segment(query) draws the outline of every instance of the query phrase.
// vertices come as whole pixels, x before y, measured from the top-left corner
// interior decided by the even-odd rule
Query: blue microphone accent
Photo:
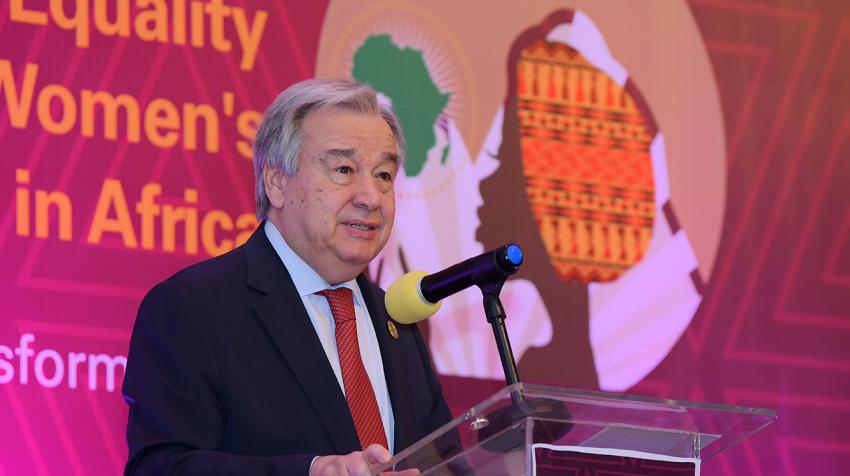
[[[507,257],[513,265],[518,266],[522,264],[523,260],[523,256],[521,248],[515,244],[510,244],[507,248]]]

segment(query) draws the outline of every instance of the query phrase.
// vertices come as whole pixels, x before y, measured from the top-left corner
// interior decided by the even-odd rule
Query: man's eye
[[[353,171],[352,167],[348,166],[340,166],[335,169],[336,172],[343,174],[351,174]]]
[[[385,181],[392,181],[393,177],[391,173],[387,172],[381,172],[377,174],[378,178]]]

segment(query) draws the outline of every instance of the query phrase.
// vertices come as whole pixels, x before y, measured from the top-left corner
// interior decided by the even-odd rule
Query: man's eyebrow
[[[351,158],[356,155],[356,150],[353,148],[342,149],[335,148],[324,151],[323,157],[327,158],[334,157],[342,157]],[[394,152],[384,152],[382,155],[383,160],[395,163],[396,165],[400,164],[400,155]]]
[[[355,149],[351,148],[346,149],[330,149],[325,151],[324,155],[326,156],[343,157],[350,158],[355,155]]]
[[[393,162],[397,164],[399,164],[400,160],[399,156],[397,153],[389,152],[385,152],[383,155],[383,159],[387,161]]]

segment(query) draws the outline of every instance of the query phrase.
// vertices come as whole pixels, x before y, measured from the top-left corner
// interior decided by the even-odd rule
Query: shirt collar
[[[358,288],[354,279],[332,287],[290,247],[274,224],[266,219],[264,226],[264,232],[289,273],[300,296],[307,296],[326,289],[333,289],[341,287],[346,287],[352,290],[357,297],[358,293]]]

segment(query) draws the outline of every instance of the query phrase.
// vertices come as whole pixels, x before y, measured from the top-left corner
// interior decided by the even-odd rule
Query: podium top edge
[[[754,415],[776,420],[777,416],[775,411],[771,409],[738,406],[654,397],[623,393],[558,387],[539,384],[520,382],[503,388],[486,400],[503,398],[508,395],[514,393],[539,396],[568,398],[593,399],[598,404],[610,403],[615,405],[619,402],[631,404],[643,404],[670,411],[685,410],[690,409],[717,412],[725,412]]]

